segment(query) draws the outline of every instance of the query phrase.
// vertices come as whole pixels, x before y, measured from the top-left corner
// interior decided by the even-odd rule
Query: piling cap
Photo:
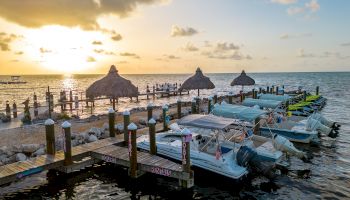
[[[66,122],[63,122],[61,126],[63,127],[61,128],[70,128],[71,126],[71,125],[68,121],[64,121]]]
[[[156,121],[152,118],[147,122],[150,124],[156,124]]]
[[[137,126],[133,123],[129,124],[127,128],[129,129],[127,130],[137,130]]]
[[[231,92],[229,92],[228,96],[233,96],[233,93]]]
[[[108,113],[113,114],[111,113],[115,113],[116,112],[112,109],[114,108],[109,108],[108,111]]]
[[[181,131],[182,136],[183,135],[190,135],[191,133],[191,131],[189,129],[185,128]]]
[[[168,109],[168,105],[165,104],[161,107],[164,109]]]
[[[49,119],[46,120],[44,124],[45,126],[49,125],[53,125],[54,123],[54,121],[53,120],[49,118]]]
[[[215,95],[213,96],[218,95],[216,91],[214,94]]]
[[[154,104],[150,103],[146,106],[149,107],[153,107],[153,105]]]
[[[181,98],[179,98],[178,97],[177,102],[182,102]]]
[[[130,115],[130,114],[129,110],[124,110],[123,115]]]

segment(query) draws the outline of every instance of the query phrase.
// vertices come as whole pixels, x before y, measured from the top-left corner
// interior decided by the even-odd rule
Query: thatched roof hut
[[[231,82],[231,86],[241,85],[242,87],[246,85],[253,85],[255,84],[255,80],[250,77],[246,75],[245,71],[243,69],[242,73]]]
[[[113,65],[112,65],[107,75],[101,79],[96,81],[87,88],[86,93],[86,97],[92,99],[96,97],[105,96],[110,98],[114,100],[115,99],[121,97],[137,97],[138,95],[138,91],[137,87],[132,84],[131,81],[124,78],[119,75],[117,70],[115,66]]]
[[[179,89],[179,91],[181,91],[185,89],[188,90],[193,90],[197,89],[198,91],[198,97],[199,95],[199,90],[202,89],[214,89],[215,87],[215,86],[210,80],[208,77],[204,76],[200,68],[198,67],[195,74],[187,79],[182,85]]]

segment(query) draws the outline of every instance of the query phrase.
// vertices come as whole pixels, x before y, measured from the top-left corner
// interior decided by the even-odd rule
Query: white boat
[[[235,157],[236,157],[233,149],[229,149],[227,152],[223,152],[219,158],[216,153],[217,149],[217,141],[213,140],[210,140],[211,137],[195,133],[192,133],[192,140],[190,143],[190,157],[192,165],[233,179],[238,180],[242,178],[249,173],[248,172],[247,168],[238,165]],[[156,136],[157,154],[173,159],[180,161],[182,160],[182,137],[181,133],[172,131],[160,133],[159,132]],[[137,144],[138,148],[149,151],[149,137],[145,135],[137,138]],[[207,139],[210,142],[202,142]]]

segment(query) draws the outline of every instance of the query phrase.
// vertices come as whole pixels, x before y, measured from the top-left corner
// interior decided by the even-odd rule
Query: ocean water
[[[320,93],[328,99],[327,106],[321,111],[326,117],[338,122],[342,125],[339,137],[333,139],[326,137],[322,137],[320,147],[312,147],[308,145],[298,145],[298,147],[312,154],[313,158],[308,164],[292,158],[292,170],[279,176],[276,180],[267,183],[263,178],[259,177],[236,183],[223,177],[195,168],[195,185],[192,190],[182,191],[177,190],[177,180],[164,178],[153,175],[147,175],[135,182],[129,179],[126,171],[107,164],[96,165],[83,171],[68,175],[44,172],[9,186],[0,188],[0,198],[11,199],[128,199],[247,199],[350,199],[350,72],[335,72],[333,73],[269,73],[249,74],[256,82],[255,88],[271,85],[284,85],[287,90],[292,90],[300,86],[312,92],[315,91],[316,86],[320,86]],[[44,102],[45,91],[48,85],[56,94],[63,89],[72,89],[77,95],[83,95],[82,91],[94,81],[102,77],[102,75],[94,75],[50,76],[23,76],[22,79],[29,82],[24,85],[0,85],[0,105],[2,110],[6,100],[15,100],[19,102],[30,97],[36,92],[40,101]],[[146,90],[146,85],[168,82],[172,83],[184,81],[189,75],[123,75],[139,87],[141,92]],[[207,74],[216,86],[214,90],[201,90],[201,96],[206,97],[214,92],[221,94],[226,94],[231,91],[237,94],[241,87],[230,87],[230,81],[239,74]],[[176,101],[178,97],[151,100],[142,100],[138,103],[132,102],[128,99],[120,99],[118,106],[118,110],[140,106],[146,106],[150,101],[157,105]],[[100,101],[96,102],[95,113],[103,113],[110,106],[109,101]],[[189,101],[197,92],[193,91],[189,96],[181,96]],[[245,92],[253,87],[244,87]],[[7,78],[4,76],[0,76],[0,81]]]

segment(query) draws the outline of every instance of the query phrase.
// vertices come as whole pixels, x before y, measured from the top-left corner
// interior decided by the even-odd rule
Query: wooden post
[[[228,102],[229,104],[233,104],[233,93],[231,92],[229,92],[228,97]]]
[[[196,98],[195,96],[196,104],[196,113],[199,114],[201,110],[200,107],[200,100],[201,100],[199,96],[197,96]]]
[[[259,134],[260,132],[260,117],[258,117],[255,119],[254,134],[257,135],[261,135]]]
[[[258,91],[255,91],[254,98],[257,99],[258,95]]]
[[[148,115],[147,121],[149,121],[153,116],[153,106],[150,102],[147,106],[147,117]]]
[[[252,92],[252,98],[255,99],[255,89],[253,87]]]
[[[155,129],[156,121],[152,118],[148,121],[149,129],[150,150],[150,154],[155,155],[156,155],[157,152],[156,147],[155,133],[156,131]]]
[[[70,103],[69,104],[71,113],[73,109],[73,108],[72,104],[73,106],[72,101],[73,103],[73,94],[71,89],[70,91],[69,95],[69,99]]]
[[[48,119],[45,121],[46,139],[46,153],[50,155],[54,155],[55,153],[55,142],[54,125],[54,121],[52,119]]]
[[[319,95],[319,86],[316,86],[316,95]]]
[[[277,85],[276,88],[275,94],[278,95],[279,95],[279,87]]]
[[[64,136],[64,148],[63,146],[64,154],[64,166],[67,166],[73,164],[72,158],[71,143],[71,124],[67,121],[65,121],[62,125]]]
[[[191,102],[191,114],[196,114],[196,101],[194,98]]]
[[[286,114],[289,110],[289,100],[287,100],[285,104],[286,110]]]
[[[139,91],[137,86],[137,91],[136,102],[139,102]]]
[[[131,177],[132,178],[137,178],[137,153],[136,138],[136,134],[137,126],[133,123],[132,123],[127,126],[129,132],[128,135],[129,140],[128,145],[129,154],[130,166],[130,170],[129,174]]]
[[[15,100],[13,103],[13,118],[17,118],[17,106]]]
[[[305,89],[303,92],[303,100],[305,103],[307,95]]]
[[[168,107],[167,105],[163,105],[162,109],[163,111],[163,131],[167,131],[168,129],[168,124],[170,120],[167,115]]]
[[[191,173],[190,152],[190,142],[192,139],[192,135],[190,130],[186,128],[181,131],[182,137],[182,167],[184,172]],[[179,182],[181,187],[187,188],[191,187],[188,185],[191,183],[186,180],[180,180]]]
[[[37,117],[38,115],[38,105],[37,101],[34,101],[34,116]]]
[[[114,111],[115,109],[115,98],[113,96],[112,103],[112,107]]]
[[[114,109],[110,108],[108,111],[109,117],[109,129],[110,137],[115,137],[115,113]]]
[[[266,90],[266,94],[268,94],[270,91],[269,86],[267,86]]]
[[[212,107],[212,100],[213,100],[212,96],[209,96],[208,99],[208,114],[210,114]]]
[[[127,110],[126,109],[123,113],[124,123],[124,141],[126,145],[127,145],[129,141],[128,130],[128,126],[130,123],[130,112]]]
[[[6,119],[7,117],[10,121],[11,119],[11,110],[10,106],[9,101],[6,101],[6,110],[5,108],[6,115]]]
[[[218,98],[217,93],[215,93],[213,99],[215,105],[218,101]]]
[[[273,85],[271,88],[271,94],[273,94],[275,90],[275,86]]]
[[[262,88],[260,86],[259,88],[259,94],[263,93],[262,92]]]
[[[240,92],[240,102],[243,102],[244,98],[244,94],[242,90]]]
[[[155,99],[155,86],[153,84],[153,99]]]
[[[181,111],[182,113],[181,105],[182,107],[182,103],[180,97],[177,101],[177,115],[178,113],[177,118],[180,119],[181,119],[182,115]]]

